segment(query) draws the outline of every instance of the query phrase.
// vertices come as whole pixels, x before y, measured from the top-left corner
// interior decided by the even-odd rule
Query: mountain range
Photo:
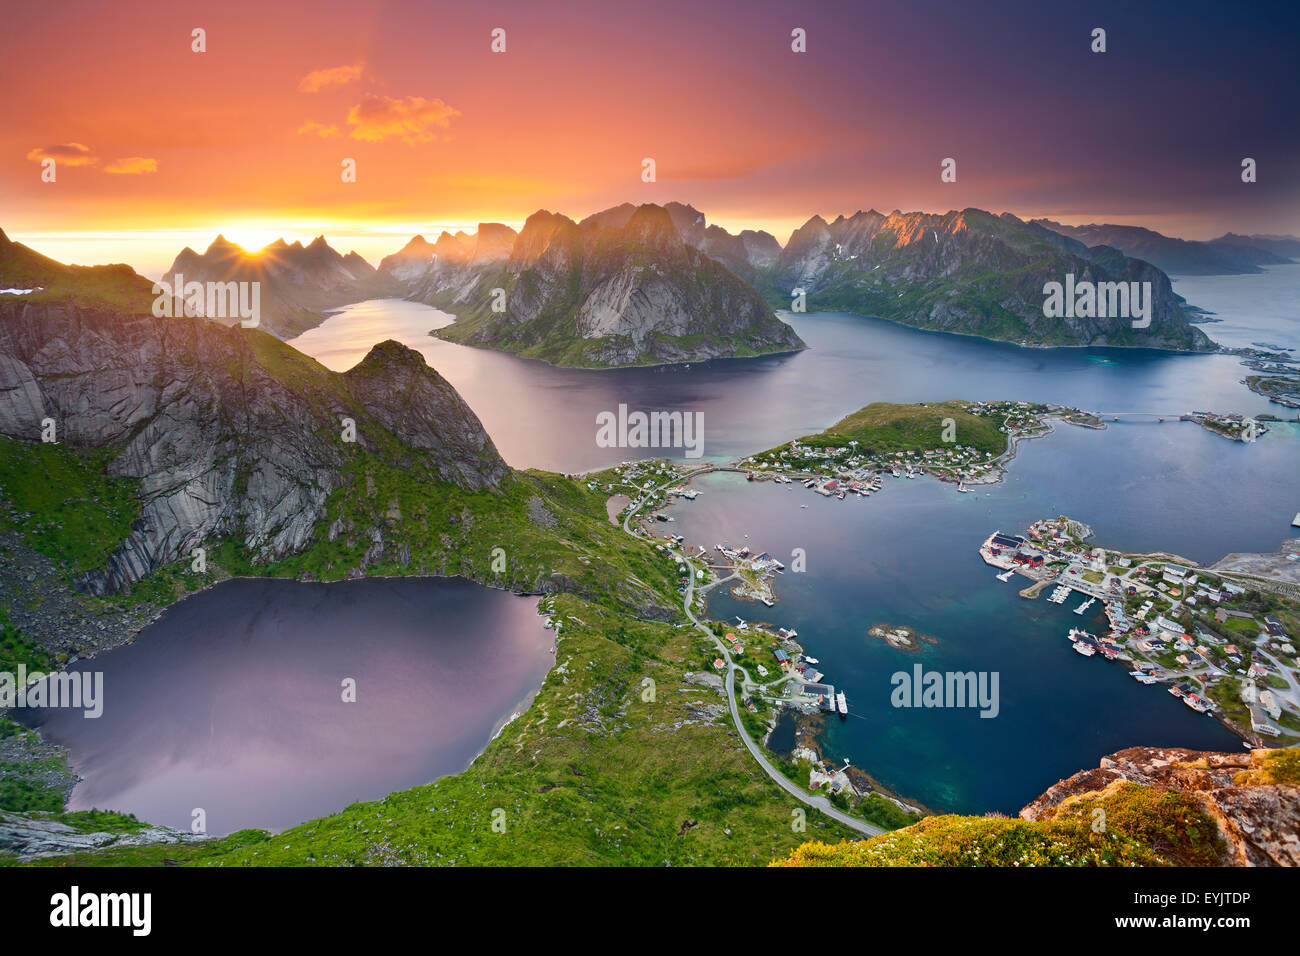
[[[770,302],[790,304],[795,290],[803,289],[809,309],[843,310],[881,317],[916,327],[1000,339],[1026,345],[1099,345],[1201,350],[1215,348],[1206,335],[1188,323],[1181,299],[1173,293],[1168,277],[1157,267],[1107,246],[1092,247],[1007,213],[997,216],[976,208],[938,214],[865,211],[829,222],[815,215],[792,234],[773,267],[760,271],[759,283]],[[1069,275],[1076,282],[1151,282],[1152,310],[1149,327],[1134,329],[1131,319],[1117,316],[1052,318],[1045,315],[1045,284],[1066,282]]]
[[[219,235],[201,255],[188,247],[182,250],[162,278],[170,287],[178,274],[188,282],[260,282],[261,328],[285,340],[319,324],[328,310],[366,299],[399,295],[399,285],[378,271],[354,251],[342,256],[321,235],[305,246],[301,242],[287,243],[282,239],[253,254]]]
[[[752,287],[721,262],[685,241],[680,210],[647,205],[618,207],[579,222],[544,210],[529,217],[507,252],[505,231],[493,234],[496,241],[458,242],[452,256],[435,253],[425,273],[408,283],[411,298],[456,313],[458,322],[435,333],[448,340],[500,349],[562,365],[600,367],[675,363],[798,350],[805,345]]]
[[[432,334],[465,344],[500,349],[562,365],[593,367],[660,364],[794,351],[805,345],[775,313],[797,304],[811,311],[838,310],[879,317],[917,327],[1038,346],[1100,345],[1202,350],[1215,348],[1170,285],[1168,274],[1250,273],[1300,257],[1300,238],[1227,234],[1209,242],[1189,242],[1137,227],[1108,225],[1071,226],[970,209],[941,213],[861,211],[829,221],[814,214],[782,244],[769,233],[750,229],[733,235],[687,203],[661,205],[624,203],[577,220],[544,209],[530,216],[519,233],[502,223],[481,223],[475,232],[443,232],[432,242],[418,235],[374,268],[357,253],[339,254],[321,235],[306,245],[280,240],[252,254],[219,235],[203,253],[182,249],[163,280],[261,283],[261,329],[286,340],[324,321],[331,309],[368,298],[403,297],[452,312],[458,320]],[[0,288],[37,289],[31,299],[62,299],[134,311],[150,308],[152,284],[125,265],[82,267],[59,264],[0,233]],[[1073,282],[1151,282],[1152,323],[1138,330],[1124,317],[1048,318],[1044,313],[1045,285]]]
[[[1292,263],[1300,253],[1300,241],[1291,237],[1241,236],[1231,234],[1209,241],[1196,241],[1170,237],[1146,228],[1126,225],[1096,224],[1069,226],[1047,219],[1038,219],[1030,222],[1081,242],[1090,247],[1105,245],[1118,249],[1128,256],[1144,260],[1171,275],[1208,275],[1257,274],[1265,266]]]
[[[508,228],[494,223],[495,237],[481,249],[476,235],[443,233],[434,245],[417,236],[379,270],[405,286],[408,297],[452,312],[459,321],[434,333],[449,340],[506,350],[560,364],[601,366],[689,361],[723,354],[744,355],[798,347],[766,319],[771,310],[792,308],[794,290],[802,289],[807,310],[847,310],[925,328],[1036,345],[1109,345],[1204,350],[1215,345],[1191,323],[1163,270],[1109,245],[1090,245],[1039,224],[973,209],[938,214],[867,211],[829,221],[814,215],[783,246],[769,233],[748,230],[736,235],[708,222],[695,207],[675,202],[661,206],[624,203],[577,221],[545,210],[530,217],[507,254]],[[1140,331],[1125,317],[1048,318],[1044,313],[1044,284],[1071,275],[1079,282],[1151,282],[1152,322]],[[761,310],[745,285],[760,293],[768,307]],[[492,310],[493,289],[497,294],[501,311]]]

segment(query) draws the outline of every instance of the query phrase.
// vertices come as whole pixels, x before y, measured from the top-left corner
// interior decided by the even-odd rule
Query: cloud
[[[40,162],[47,158],[53,158],[59,165],[72,167],[83,166],[91,166],[99,163],[99,158],[93,155],[88,146],[73,142],[40,148],[34,148],[26,154],[26,158],[31,161]]]
[[[155,158],[141,157],[125,157],[114,160],[103,169],[106,174],[137,175],[157,172],[158,162]]]
[[[315,134],[323,138],[330,138],[338,136],[340,131],[338,126],[334,124],[328,125],[309,120],[305,122],[298,128],[297,133],[302,134]]]
[[[297,86],[300,92],[313,93],[326,89],[345,85],[360,79],[364,70],[364,63],[314,70],[303,77]]]
[[[347,115],[347,124],[352,128],[349,133],[350,138],[371,142],[380,142],[391,137],[398,137],[409,144],[428,142],[438,138],[437,130],[448,128],[452,118],[462,114],[439,98],[428,99],[414,95],[398,99],[368,93]]]

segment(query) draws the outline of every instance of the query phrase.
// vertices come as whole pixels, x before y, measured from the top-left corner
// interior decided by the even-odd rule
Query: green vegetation
[[[855,439],[863,452],[881,454],[941,448],[950,443],[943,440],[945,419],[953,419],[953,441],[992,455],[1001,455],[1007,449],[1007,436],[998,429],[999,421],[970,413],[967,402],[949,401],[932,404],[894,404],[881,402],[873,403],[839,421],[821,434],[800,439],[800,443],[814,447],[844,445]]]
[[[461,298],[464,283],[448,283],[447,289],[427,295],[423,301],[457,315],[456,323],[429,333],[441,339],[505,351],[562,366],[598,368],[701,360],[717,356],[751,356],[805,347],[789,327],[776,318],[756,290],[704,253],[666,237],[676,230],[661,209],[664,234],[651,242],[635,230],[608,229],[598,234],[580,230],[568,223],[549,239],[550,247],[564,250],[561,268],[522,268],[509,262],[478,267],[469,300]],[[681,336],[655,330],[588,336],[579,328],[579,318],[611,281],[631,284],[644,298],[656,296],[667,286],[674,303],[691,317],[691,332]],[[492,289],[503,289],[509,303],[530,303],[524,315],[494,312]]]
[[[969,480],[989,475],[1008,449],[1011,436],[1038,437],[1050,429],[1044,417],[1050,414],[1068,418],[1079,415],[1078,410],[1023,402],[969,402],[952,400],[944,402],[907,404],[873,403],[850,415],[823,432],[804,437],[745,459],[742,464],[757,470],[774,470],[831,477],[862,478],[873,472],[899,468],[923,470],[949,480]]]
[[[1010,222],[979,209],[964,209],[928,226],[916,215],[916,229],[928,240],[886,242],[903,238],[901,233],[877,233],[869,256],[836,258],[818,276],[815,289],[807,298],[811,310],[845,311],[879,317],[914,327],[1037,346],[1054,346],[1088,344],[1067,322],[1043,317],[1043,280],[1090,271],[1102,281],[1119,278],[1128,265],[1123,256],[1103,257],[1094,251],[1088,260],[1071,253],[1025,224]],[[934,225],[942,233],[969,233],[982,238],[984,250],[960,253],[964,266],[955,273],[948,271],[948,256],[937,258],[945,264],[942,272],[934,266],[934,246],[927,237]],[[1154,330],[1143,332],[1124,322],[1109,325],[1103,343],[1114,346],[1152,346]],[[790,277],[770,273],[758,279],[760,291],[773,308],[790,308]],[[1195,348],[1199,333],[1185,321],[1159,329],[1159,348]]]
[[[271,837],[262,830],[243,830],[221,838],[178,844],[149,844],[141,846],[121,846],[42,858],[25,865],[44,867],[78,867],[85,866],[108,867],[131,867],[160,866],[183,862],[194,865],[221,858],[232,852],[266,843]],[[0,866],[6,865],[6,861],[0,856]],[[7,865],[13,865],[17,862],[11,858]]]
[[[48,757],[38,760],[0,761],[0,809],[12,811],[37,811],[58,812],[63,810],[63,790],[49,782],[52,778],[61,779],[67,772],[65,760],[61,757]],[[8,718],[0,718],[0,739],[31,733],[24,730]]]
[[[0,672],[16,673],[19,665],[23,665],[29,673],[36,671],[46,672],[54,668],[54,659],[43,649],[33,643],[9,624],[5,608],[0,606]]]
[[[1101,791],[1085,794],[1047,812],[1046,818],[1035,822],[994,816],[976,817],[949,815],[929,817],[914,825],[865,841],[839,843],[809,842],[774,866],[1212,866],[1222,862],[1226,850],[1215,825],[1192,795],[1121,782]],[[1094,830],[1097,808],[1104,811],[1105,826],[1100,833]]]
[[[0,436],[0,531],[18,533],[25,546],[42,553],[67,570],[70,577],[88,569],[102,567],[110,553],[124,540],[140,511],[136,480],[111,476],[106,471],[116,452],[111,449],[74,449],[63,444],[23,442]]]
[[[35,252],[21,243],[14,242],[0,231],[0,272],[13,287],[40,290],[19,296],[0,295],[0,304],[10,300],[22,302],[56,301],[83,307],[90,306],[105,307],[130,312],[149,312],[153,300],[151,280],[137,274],[128,265],[68,266]]]
[[[904,810],[893,801],[877,793],[871,793],[862,799],[855,808],[856,813],[868,822],[885,829],[894,830],[914,824],[924,817]]]
[[[48,301],[73,304],[79,307],[106,307],[128,313],[146,313],[150,311],[155,297],[151,291],[153,284],[150,280],[135,273],[127,264],[92,266],[67,266],[68,274],[49,278],[42,290],[22,297],[28,301]]]
[[[93,809],[86,811],[56,812],[47,815],[49,819],[66,825],[79,832],[86,833],[98,832],[135,833],[147,828],[148,824],[138,820],[134,815]]]
[[[525,592],[557,588],[577,592],[599,603],[665,612],[675,583],[666,562],[656,561],[653,553],[608,522],[604,508],[606,493],[590,490],[581,482],[542,472],[515,473],[497,490],[468,491],[451,485],[431,482],[361,451],[345,484],[332,493],[312,544],[305,551],[274,562],[258,564],[237,541],[220,542],[209,555],[209,563],[236,575],[341,580],[363,565],[367,575],[457,575]],[[368,536],[341,534],[329,540],[331,526],[366,528],[378,525],[385,530],[385,548],[381,557],[364,560],[372,544]]]
[[[807,834],[793,834],[790,822],[795,803],[780,793],[743,748],[725,716],[715,717],[705,706],[724,703],[717,693],[683,679],[698,653],[698,634],[691,628],[642,621],[567,593],[546,599],[551,614],[562,622],[556,664],[528,712],[507,727],[464,773],[346,809],[265,839],[244,838],[216,853],[209,844],[170,845],[149,854],[123,851],[79,855],[68,862],[87,864],[139,863],[168,858],[184,863],[216,865],[378,865],[386,863],[473,865],[755,864],[792,851]],[[808,831],[833,840],[849,833],[818,813],[808,813]],[[655,681],[654,700],[646,700],[646,677]]]

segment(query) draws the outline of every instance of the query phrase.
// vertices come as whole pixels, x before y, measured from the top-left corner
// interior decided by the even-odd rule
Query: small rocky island
[[[906,625],[897,626],[889,624],[879,624],[869,629],[868,633],[871,637],[887,641],[892,647],[911,652],[919,652],[923,644],[938,645],[938,639],[925,635]]]

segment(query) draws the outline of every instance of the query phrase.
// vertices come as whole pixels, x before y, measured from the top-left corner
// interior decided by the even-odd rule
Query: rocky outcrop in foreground
[[[198,842],[210,839],[207,835],[195,835],[169,827],[148,825],[126,831],[97,831],[74,827],[41,813],[16,813],[0,810],[0,853],[16,854],[20,862],[89,850],[164,844]]]
[[[1103,758],[1098,769],[1083,771],[1057,783],[1019,812],[1022,819],[1033,821],[1053,819],[1058,809],[1073,799],[1106,790],[1125,780],[1163,791],[1189,792],[1216,824],[1227,847],[1226,865],[1300,865],[1300,773],[1300,755],[1293,751],[1255,751],[1238,753],[1199,752],[1180,748],[1132,747]]]
[[[1300,752],[1294,749],[1256,750],[1246,753],[1200,752],[1177,748],[1132,747],[1103,758],[1099,767],[1063,779],[1021,810],[1020,817],[940,815],[869,840],[834,845],[810,841],[775,866],[1300,866]]]

